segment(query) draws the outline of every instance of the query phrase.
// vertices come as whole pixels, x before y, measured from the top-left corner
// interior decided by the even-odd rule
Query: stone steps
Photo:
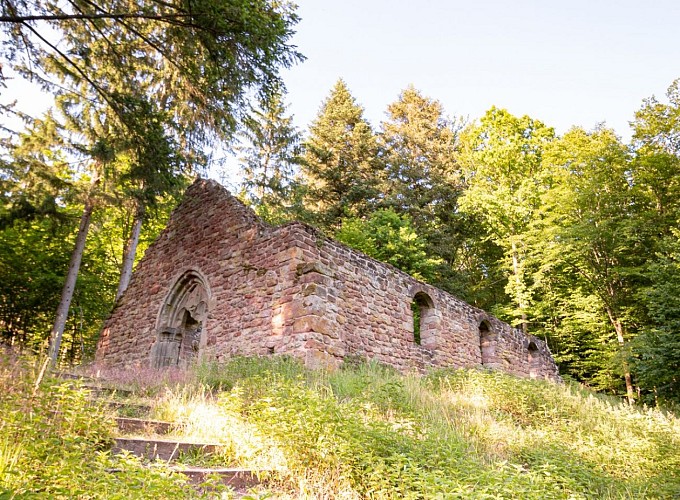
[[[193,460],[200,463],[203,454],[207,460],[220,449],[221,444],[190,441],[179,436],[167,436],[181,431],[182,424],[142,418],[151,412],[151,405],[130,401],[120,401],[108,399],[112,395],[122,395],[126,392],[110,387],[100,390],[101,384],[97,383],[92,388],[88,381],[83,385],[92,391],[91,397],[93,401],[97,401],[120,413],[124,411],[133,414],[137,417],[118,416],[114,418],[120,436],[115,438],[112,453],[127,452],[149,461],[160,459],[168,463],[172,471],[186,476],[199,493],[208,480],[215,480],[232,488],[235,499],[247,495],[248,490],[262,484],[261,475],[267,471],[235,467],[206,467],[177,463],[182,455],[190,455]],[[115,475],[123,472],[119,470],[111,470]]]
[[[161,435],[168,434],[179,428],[179,425],[169,422],[128,417],[116,417],[116,423],[120,432],[127,434],[152,434]]]
[[[119,431],[127,434],[138,433],[147,435],[143,437],[122,436],[115,439],[115,444],[112,449],[113,454],[125,451],[147,460],[153,460],[160,459],[172,464],[170,470],[185,475],[193,485],[199,488],[209,479],[216,478],[219,482],[232,488],[238,499],[250,489],[263,483],[258,476],[267,471],[228,467],[203,467],[172,463],[178,459],[181,454],[213,454],[219,449],[220,445],[215,443],[201,443],[186,441],[179,438],[151,438],[148,434],[167,434],[177,429],[178,425],[170,422],[124,417],[116,417],[116,423]]]
[[[96,401],[99,401],[110,409],[119,412],[126,411],[135,415],[139,417],[147,415],[151,412],[151,406],[145,404],[133,403],[124,401],[102,400],[98,398],[95,398]]]
[[[77,386],[88,390],[96,397],[108,395],[116,395],[124,397],[128,397],[134,394],[132,390],[119,387],[109,384],[105,380],[65,371],[52,371],[52,376],[59,379],[77,381],[81,383]]]
[[[89,390],[93,397],[108,396],[130,397],[134,392],[128,389],[123,389],[104,385],[96,383],[84,383],[80,386],[84,389]]]
[[[141,458],[152,460],[158,459],[170,462],[177,459],[182,454],[193,454],[197,453],[214,454],[220,446],[219,444],[190,442],[179,439],[146,438],[140,437],[117,437],[115,441],[112,451],[116,453],[127,451]]]
[[[173,466],[172,470],[186,475],[193,484],[199,485],[207,480],[210,476],[214,476],[218,477],[221,483],[230,486],[236,490],[246,490],[255,486],[262,484],[261,480],[257,476],[263,472],[240,468],[210,468],[183,466]]]
[[[96,381],[93,378],[65,371],[56,370],[51,372],[51,375],[56,378],[64,380],[75,380],[91,382]]]

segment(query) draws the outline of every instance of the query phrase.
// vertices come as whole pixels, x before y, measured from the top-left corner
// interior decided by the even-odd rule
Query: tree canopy
[[[6,35],[0,54],[3,65],[39,84],[54,97],[54,107],[46,115],[29,119],[25,129],[2,137],[0,164],[0,268],[6,277],[0,288],[0,332],[6,341],[41,350],[55,307],[60,313],[61,359],[71,361],[85,356],[95,343],[98,324],[124,289],[136,259],[162,227],[189,175],[202,170],[215,145],[231,147],[242,167],[241,197],[269,222],[298,218],[313,224],[344,243],[455,294],[530,333],[546,339],[564,375],[600,390],[649,403],[680,403],[680,305],[680,82],[672,83],[664,99],[647,98],[634,114],[632,139],[628,144],[604,125],[557,134],[548,124],[495,106],[472,122],[447,116],[442,103],[409,86],[387,106],[385,119],[373,127],[345,81],[338,80],[303,134],[287,111],[285,89],[279,71],[303,59],[290,41],[298,18],[293,4],[271,0],[115,0],[106,4],[92,0],[0,0],[0,24]]]

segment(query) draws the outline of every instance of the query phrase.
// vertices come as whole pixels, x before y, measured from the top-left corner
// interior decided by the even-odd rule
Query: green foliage
[[[450,291],[465,295],[465,290],[469,284],[463,271],[462,255],[465,251],[466,239],[474,229],[469,223],[470,219],[458,211],[458,199],[462,192],[460,169],[457,159],[461,122],[447,117],[440,102],[426,96],[411,86],[401,92],[396,101],[387,107],[387,118],[381,125],[382,132],[379,137],[381,152],[380,160],[384,165],[386,176],[382,205],[392,209],[400,215],[408,215],[415,231],[426,243],[425,249],[429,257],[438,262],[436,272],[432,279],[433,284]]]
[[[75,225],[49,218],[41,218],[31,222],[17,221],[10,227],[0,232],[0,266],[5,277],[0,288],[1,305],[0,310],[0,330],[5,341],[9,343],[17,343],[34,350],[40,349],[52,323],[63,285],[63,274],[68,264],[68,255],[73,242]],[[112,300],[112,289],[115,285],[118,270],[109,263],[104,248],[91,246],[86,252],[83,262],[83,268],[74,299],[74,314],[67,325],[65,337],[65,358],[71,361],[82,359],[84,352],[91,353],[102,320],[107,313]]]
[[[217,135],[230,135],[240,114],[246,111],[247,94],[252,91],[267,94],[279,81],[278,69],[298,62],[302,57],[289,42],[298,19],[291,3],[265,0],[217,2],[210,0],[160,2],[152,0],[126,1],[102,2],[79,1],[64,5],[48,2],[13,2],[3,6],[8,16],[18,18],[34,15],[46,16],[49,24],[32,21],[3,24],[12,41],[3,54],[20,72],[41,82],[52,92],[87,112],[88,108],[108,109],[116,115],[124,111],[124,103],[119,101],[118,96],[136,97],[152,95],[162,111],[171,112],[170,122],[186,145],[194,149]],[[79,96],[86,96],[91,100],[77,103]],[[59,48],[49,41],[55,38],[60,40]],[[118,18],[117,13],[125,13],[126,19]]]
[[[642,251],[629,227],[631,199],[630,187],[627,179],[629,164],[626,148],[611,130],[602,127],[590,132],[575,127],[553,143],[544,152],[545,169],[551,173],[552,184],[543,192],[539,211],[523,237],[532,250],[528,260],[534,271],[531,277],[532,311],[539,327],[552,338],[555,351],[565,355],[565,366],[573,376],[603,390],[619,390],[621,378],[628,369],[626,359],[622,354],[632,334],[629,312],[634,304],[633,293],[638,278],[636,267],[640,265]]]
[[[399,375],[395,370],[372,363],[353,362],[334,372],[307,371],[291,359],[240,358],[225,365],[204,366],[203,378],[226,392],[219,397],[221,408],[252,432],[253,427],[271,448],[283,454],[284,465],[278,464],[280,477],[300,497],[440,498],[670,498],[680,489],[680,453],[680,425],[675,417],[654,410],[640,409],[621,404],[617,399],[599,396],[574,384],[558,385],[546,382],[523,380],[496,372],[469,370],[438,370],[425,377]]]
[[[307,186],[305,205],[309,219],[324,229],[331,230],[337,228],[344,217],[361,217],[370,213],[378,199],[381,173],[377,159],[378,150],[375,135],[370,125],[363,117],[363,110],[357,103],[344,82],[339,79],[323,104],[317,117],[310,126],[308,139],[304,142],[304,153],[302,159],[302,174]]]
[[[455,209],[460,189],[460,170],[456,160],[459,125],[446,117],[440,102],[424,96],[412,86],[403,91],[395,102],[389,105],[387,110],[388,120],[382,123],[381,146],[388,177],[386,185],[386,204],[400,213],[408,213],[420,232],[425,232],[444,217],[447,211]]]
[[[680,402],[680,237],[676,229],[674,235],[659,243],[659,247],[663,252],[649,268],[650,285],[642,290],[639,297],[646,304],[651,321],[636,341],[634,362],[641,386],[647,389],[645,399],[650,403],[656,403],[659,398],[663,401]]]
[[[31,221],[16,219],[11,225],[0,230],[0,269],[4,277],[0,285],[0,335],[5,343],[20,345],[36,352],[42,348],[54,319],[53,315],[58,303],[77,227],[79,207],[71,205],[59,209],[54,216],[36,215]],[[74,363],[92,356],[103,319],[110,311],[120,270],[120,252],[133,214],[123,208],[113,206],[95,213],[89,240],[84,253],[80,274],[75,290],[71,314],[64,332],[62,355],[62,362]],[[139,257],[164,226],[175,201],[167,198],[159,202],[157,209],[151,210],[141,236]]]
[[[26,131],[13,140],[1,140],[3,158],[0,162],[0,230],[18,219],[27,220],[47,215],[54,216],[58,215],[58,199],[71,196],[73,171],[67,161],[59,135],[59,126],[51,114],[47,114],[43,119],[34,121]]]
[[[549,185],[549,178],[542,162],[543,150],[554,138],[554,131],[542,123],[527,116],[519,118],[512,115],[505,110],[492,107],[478,123],[468,128],[463,135],[460,158],[467,187],[460,201],[461,210],[479,219],[487,230],[488,238],[504,251],[504,259],[498,263],[507,278],[506,293],[512,302],[495,308],[506,318],[515,324],[527,325],[527,312],[530,300],[528,271],[526,267],[526,246],[524,233],[538,211],[541,195]]]
[[[0,362],[0,493],[11,498],[51,498],[60,499],[83,498],[153,498],[186,497],[186,478],[170,472],[166,464],[158,463],[145,468],[138,459],[129,455],[112,456],[108,449],[111,444],[110,430],[113,425],[102,408],[88,399],[89,391],[74,386],[74,383],[47,379],[36,387],[35,375],[38,367],[29,362],[15,360],[6,355]]]
[[[335,237],[340,241],[376,259],[390,264],[406,272],[419,279],[432,281],[436,267],[440,260],[427,257],[425,249],[427,244],[413,229],[410,217],[406,215],[400,216],[390,208],[374,211],[366,221],[356,218],[343,220],[341,228],[335,233]]]
[[[241,145],[237,148],[241,154],[240,162],[244,176],[243,185],[249,201],[257,207],[265,205],[268,212],[289,209],[288,201],[292,199],[296,184],[296,165],[299,161],[300,145],[300,133],[293,124],[293,117],[285,115],[286,111],[283,92],[278,92],[265,99],[261,99],[257,108],[252,108],[249,116],[244,121],[244,125],[240,133]]]

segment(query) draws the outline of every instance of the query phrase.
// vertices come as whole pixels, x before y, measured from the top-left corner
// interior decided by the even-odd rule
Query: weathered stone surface
[[[290,354],[304,360],[310,366],[338,366],[346,356],[371,358],[404,371],[439,366],[468,367],[483,365],[527,377],[558,379],[557,368],[545,343],[514,328],[448,294],[328,238],[310,226],[295,222],[276,227],[265,225],[255,214],[213,181],[199,180],[189,188],[182,203],[174,212],[166,228],[139,263],[129,287],[106,322],[98,345],[97,360],[106,365],[127,367],[188,363],[201,358],[223,360],[236,355]],[[414,337],[413,302],[421,309],[420,345]]]

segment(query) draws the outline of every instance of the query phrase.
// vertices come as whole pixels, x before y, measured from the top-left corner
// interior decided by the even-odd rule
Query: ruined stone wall
[[[305,346],[303,356],[309,364],[337,364],[347,355],[370,358],[402,370],[419,369],[435,366],[471,367],[483,365],[522,376],[541,378],[557,378],[557,369],[545,343],[532,336],[526,336],[519,330],[435,287],[422,283],[396,268],[379,262],[337,242],[326,238],[313,228],[299,224],[294,228],[298,234],[296,241],[302,251],[303,262],[298,265],[298,275],[302,285],[299,311],[303,313],[292,333],[298,337],[297,345]],[[414,318],[411,305],[416,296],[425,297],[428,304],[422,319],[420,345],[414,340]],[[487,326],[485,354],[482,359],[482,331],[480,327],[483,323]]]
[[[130,285],[105,324],[97,351],[97,361],[114,366],[149,366],[164,332],[175,332],[179,319],[170,320],[177,286],[189,274],[185,280],[205,289],[204,295],[207,308],[205,315],[188,299],[183,302],[201,321],[199,356],[221,360],[236,355],[290,354],[304,359],[309,366],[338,366],[346,356],[367,357],[403,370],[442,366],[466,367],[484,365],[523,376],[556,378],[558,373],[545,344],[442,291],[418,281],[400,271],[327,238],[306,224],[293,223],[274,228],[266,225],[215,182],[199,180],[186,191],[185,200],[172,215],[169,224],[138,265]],[[414,341],[414,324],[411,303],[415,297],[422,306],[420,345]]]

